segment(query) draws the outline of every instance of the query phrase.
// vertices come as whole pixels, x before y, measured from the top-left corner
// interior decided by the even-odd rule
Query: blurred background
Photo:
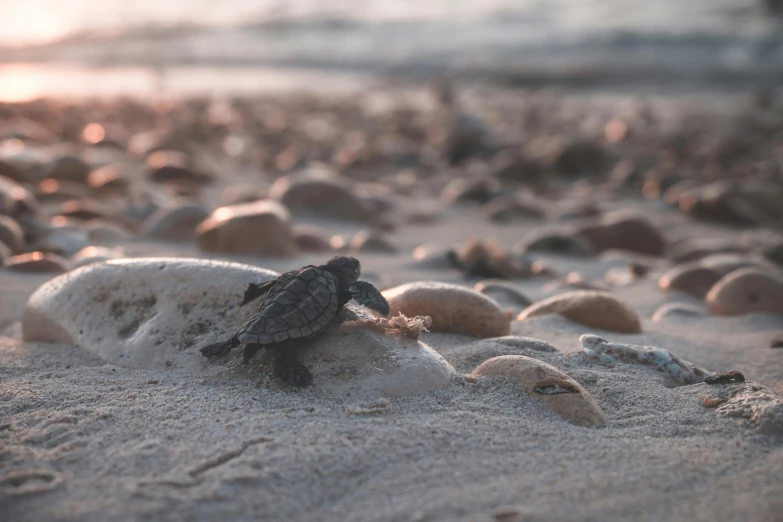
[[[621,86],[705,86],[725,88],[778,85],[783,74],[783,0],[415,0],[223,0],[134,0],[4,0],[0,28],[0,101],[19,101],[46,95],[86,96],[109,94],[149,95],[156,92],[241,94],[262,90],[302,88],[339,89],[354,86],[370,75],[402,79],[438,76],[477,77],[518,85],[552,84]]]

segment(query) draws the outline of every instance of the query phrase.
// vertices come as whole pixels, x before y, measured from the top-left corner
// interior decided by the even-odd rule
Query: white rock
[[[243,372],[233,371],[241,362],[241,349],[235,349],[224,363],[206,360],[198,350],[205,345],[230,338],[253,313],[253,305],[237,310],[245,288],[249,282],[259,283],[273,279],[277,274],[271,271],[242,264],[193,259],[167,258],[136,258],[110,261],[83,267],[48,281],[30,297],[22,317],[22,334],[24,341],[77,344],[116,365],[142,368],[167,367],[182,368],[197,374],[222,373],[238,378]],[[301,344],[300,360],[310,368],[318,393],[327,396],[377,398],[425,393],[449,384],[456,371],[439,354],[417,339],[386,330],[373,318],[357,307],[348,304],[341,318],[354,319]],[[264,366],[264,356],[251,361],[250,366]]]

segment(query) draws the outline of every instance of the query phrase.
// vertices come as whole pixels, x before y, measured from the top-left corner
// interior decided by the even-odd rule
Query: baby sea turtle
[[[347,302],[354,299],[360,304],[385,316],[389,314],[388,302],[375,287],[366,282],[358,281],[361,271],[360,262],[352,257],[335,257],[322,266],[308,266],[284,273],[274,280],[260,285],[250,284],[245,291],[242,306],[265,294],[266,296],[254,314],[230,340],[203,347],[200,352],[208,358],[227,354],[235,347],[245,343],[244,360],[246,364],[261,347],[274,348],[274,374],[287,383],[296,386],[305,386],[312,381],[312,376],[305,366],[297,362],[294,341],[311,337],[323,332],[333,322]]]

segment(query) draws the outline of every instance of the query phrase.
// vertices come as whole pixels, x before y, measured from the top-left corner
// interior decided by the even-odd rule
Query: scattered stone
[[[150,167],[149,175],[149,179],[154,182],[161,183],[180,183],[200,185],[208,183],[212,181],[211,176],[201,172],[197,172],[190,167],[190,158],[186,154],[176,151],[160,150],[150,154],[147,160]]]
[[[38,251],[29,253],[17,255],[6,260],[5,269],[16,272],[37,273],[60,273],[67,272],[70,268],[68,261],[56,254],[37,252]]]
[[[18,223],[11,217],[0,215],[0,242],[4,243],[12,252],[19,253],[23,251],[25,245],[24,232]]]
[[[560,173],[569,177],[574,177],[588,175],[602,174],[608,167],[609,159],[605,150],[597,143],[586,141],[575,141],[573,142],[564,144],[555,157],[553,164],[554,168]]]
[[[88,233],[88,237],[91,242],[104,243],[116,243],[125,241],[131,238],[131,233],[126,229],[120,225],[102,220],[92,220],[85,224],[85,229]]]
[[[592,257],[596,255],[596,251],[587,239],[577,234],[570,232],[562,232],[542,229],[529,234],[516,246],[514,250],[524,255],[535,252],[541,252],[567,256],[580,257]]]
[[[676,245],[671,247],[668,252],[668,257],[676,264],[698,261],[708,256],[715,254],[723,254],[727,253],[744,254],[750,252],[750,247],[748,246],[722,240],[717,241],[698,238],[680,242]]]
[[[473,371],[472,376],[481,377],[501,378],[509,381],[527,395],[540,401],[549,408],[578,426],[592,427],[605,425],[605,414],[586,389],[573,379],[556,368],[539,360],[520,355],[507,355],[490,359],[484,362]]]
[[[295,214],[326,217],[365,223],[373,222],[376,218],[371,211],[370,206],[355,193],[348,181],[337,176],[317,173],[311,174],[304,174],[281,177],[273,183],[269,191],[269,197],[278,200]]]
[[[696,297],[700,299],[704,298],[710,290],[724,275],[719,271],[711,268],[702,266],[696,262],[692,262],[674,267],[662,275],[658,282],[660,290],[667,291],[680,291]]]
[[[754,225],[759,223],[759,218],[754,209],[745,202],[735,196],[734,189],[722,182],[689,190],[680,195],[678,202],[680,210],[695,219],[729,225],[742,226]]]
[[[290,216],[286,208],[274,201],[265,200],[253,203],[218,208],[197,227],[197,242],[200,249],[206,252],[253,254],[275,256],[287,256],[298,252],[290,222]]]
[[[51,178],[47,178],[39,182],[35,195],[39,201],[46,203],[62,202],[77,199],[92,197],[92,190],[88,187],[80,183],[64,180],[58,180]]]
[[[464,203],[485,204],[500,194],[501,188],[500,184],[496,179],[485,177],[472,179],[459,178],[454,179],[448,183],[441,193],[441,199],[444,203],[451,204],[460,204]]]
[[[776,278],[755,268],[745,268],[729,273],[714,285],[707,295],[706,299],[710,313],[717,315],[741,315],[751,313],[769,313],[783,316],[783,281]]]
[[[627,266],[613,267],[605,272],[604,279],[607,284],[615,286],[628,286],[644,278],[649,273],[652,268],[650,265],[638,262],[630,262]]]
[[[88,233],[81,227],[67,224],[60,226],[56,226],[49,228],[35,244],[35,248],[40,251],[57,254],[67,257],[71,256],[88,245],[89,241]]]
[[[783,436],[783,402],[775,392],[755,383],[747,382],[726,388],[728,398],[715,412],[720,416],[734,418],[743,418],[748,419],[756,426],[756,430],[760,435]]]
[[[71,258],[71,262],[74,268],[78,268],[89,264],[122,258],[124,257],[124,252],[122,248],[117,248],[111,249],[100,246],[87,246],[74,254]]]
[[[88,185],[99,194],[106,195],[113,195],[125,193],[130,185],[129,181],[122,173],[119,167],[115,165],[109,165],[107,166],[93,170],[88,177]]]
[[[298,248],[305,252],[312,252],[316,253],[329,251],[333,249],[330,239],[327,239],[329,234],[324,230],[314,226],[300,224],[293,226],[293,233]]]
[[[679,303],[675,302],[662,305],[653,313],[651,320],[654,322],[659,322],[665,319],[676,317],[701,317],[706,316],[706,311],[697,306],[685,303]]]
[[[412,257],[414,261],[413,265],[417,268],[430,269],[446,269],[454,267],[454,254],[453,249],[447,248],[437,245],[424,244],[415,248],[412,253]]]
[[[483,205],[482,212],[488,219],[494,222],[505,223],[516,221],[522,219],[543,219],[546,215],[546,209],[543,203],[530,193],[521,191],[509,196],[502,196],[494,198]]]
[[[641,324],[638,317],[631,307],[608,293],[599,291],[582,290],[563,293],[535,303],[521,312],[516,320],[525,320],[531,317],[550,314],[558,314],[576,323],[598,329],[623,333],[641,333]]]
[[[364,230],[355,234],[351,240],[349,246],[350,250],[357,252],[395,253],[399,250],[384,237],[377,232],[370,230]]]
[[[209,217],[209,213],[198,204],[190,203],[183,203],[175,207],[159,209],[146,219],[139,231],[140,236],[161,240],[176,241],[183,241],[192,239],[196,233],[196,227],[203,221]]]
[[[90,167],[85,161],[78,157],[74,156],[63,156],[56,159],[50,164],[46,170],[46,177],[55,179],[75,182],[83,185],[86,184],[90,171]]]
[[[783,336],[778,336],[780,337],[773,338],[770,342],[770,348],[783,348]]]
[[[608,213],[596,220],[591,220],[577,227],[577,232],[588,240],[591,245],[599,252],[611,249],[630,251],[660,258],[665,253],[666,242],[659,230],[645,218],[622,211],[614,213]]]
[[[492,298],[502,305],[511,307],[520,310],[529,306],[532,302],[521,290],[518,286],[505,280],[489,279],[477,282],[474,286],[475,290]]]
[[[449,254],[449,258],[454,266],[464,272],[467,277],[479,277],[508,279],[528,277],[532,275],[530,264],[509,257],[499,242],[495,241],[468,240]]]
[[[698,367],[693,364],[678,357],[667,350],[655,347],[610,343],[606,340],[597,336],[589,334],[583,334],[579,339],[582,350],[587,356],[599,360],[602,364],[609,365],[615,364],[619,360],[625,362],[655,366],[658,370],[666,374],[676,387],[705,381],[705,377],[712,375],[709,371]]]
[[[388,289],[382,292],[389,302],[391,317],[401,313],[409,317],[416,316],[428,316],[432,318],[432,331],[457,333],[480,338],[504,336],[510,333],[510,321],[508,316],[498,303],[483,294],[461,286],[437,282],[415,282]]]
[[[721,384],[736,383],[745,382],[745,377],[740,371],[736,370],[733,370],[725,372],[719,373],[713,375],[709,375],[704,378],[704,383],[712,385],[717,384]]]

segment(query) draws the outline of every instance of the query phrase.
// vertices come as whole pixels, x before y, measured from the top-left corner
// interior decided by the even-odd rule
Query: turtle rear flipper
[[[371,310],[373,310],[383,315],[384,317],[388,317],[390,310],[389,304],[382,294],[370,283],[362,281],[355,281],[347,285],[347,291],[357,303]]]
[[[243,295],[243,300],[240,306],[240,308],[267,293],[278,280],[276,279],[260,284],[250,283],[246,288]]]
[[[241,344],[235,337],[233,337],[227,341],[210,344],[201,349],[200,351],[205,357],[210,358],[226,355],[235,347]]]

